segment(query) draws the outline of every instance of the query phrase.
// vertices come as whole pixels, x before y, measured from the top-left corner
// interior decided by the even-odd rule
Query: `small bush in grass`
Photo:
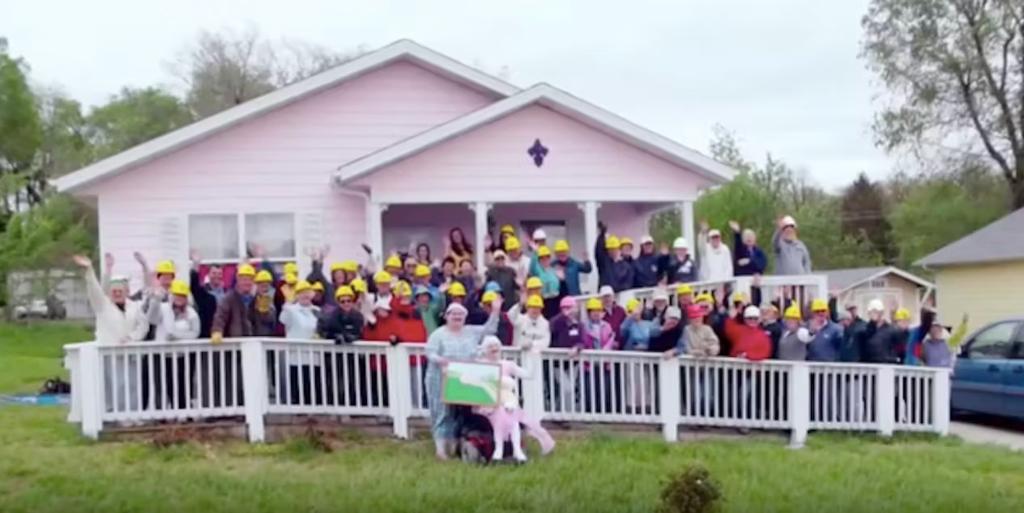
[[[719,485],[710,475],[709,471],[705,467],[698,465],[691,465],[678,473],[670,476],[662,488],[659,505],[657,509],[657,513],[710,513],[718,510],[722,496]]]

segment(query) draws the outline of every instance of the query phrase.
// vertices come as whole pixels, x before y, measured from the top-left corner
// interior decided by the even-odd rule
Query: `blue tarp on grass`
[[[11,404],[48,406],[61,405],[67,405],[70,401],[70,396],[66,394],[17,394],[13,395],[0,395],[0,405]]]

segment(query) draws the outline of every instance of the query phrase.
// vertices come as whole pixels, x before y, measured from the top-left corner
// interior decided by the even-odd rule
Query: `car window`
[[[1017,335],[1012,347],[1011,354],[1011,358],[1016,359],[1024,359],[1024,328],[1022,328],[1017,330]]]
[[[987,328],[979,333],[972,339],[968,356],[971,358],[992,358],[1003,359],[1008,358],[1014,339],[1017,329],[1018,323],[1014,322],[1004,322]]]

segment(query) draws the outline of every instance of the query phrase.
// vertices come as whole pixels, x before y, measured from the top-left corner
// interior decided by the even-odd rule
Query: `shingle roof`
[[[916,262],[916,265],[933,267],[962,264],[991,262],[1024,259],[1024,207],[940,249]]]
[[[818,271],[827,276],[830,289],[836,289],[842,291],[875,277],[890,274],[894,274],[924,287],[934,286],[931,282],[895,267],[889,266],[880,266],[876,267],[871,267],[840,269]]]

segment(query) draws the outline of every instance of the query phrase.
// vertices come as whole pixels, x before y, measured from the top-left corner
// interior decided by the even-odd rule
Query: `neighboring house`
[[[913,322],[918,323],[921,307],[932,302],[935,284],[908,272],[892,266],[884,266],[820,271],[827,276],[830,289],[836,296],[839,307],[844,309],[851,304],[857,306],[859,315],[863,317],[867,315],[867,305],[873,299],[881,299],[885,305],[893,304],[910,310],[913,316]]]
[[[965,313],[970,316],[970,328],[975,329],[997,320],[1024,316],[1024,209],[1020,209],[944,247],[915,263],[935,272],[938,290],[938,314],[945,324],[956,324]]]
[[[247,243],[261,243],[274,261],[297,260],[303,271],[308,270],[308,249],[330,245],[329,260],[366,257],[359,245],[366,243],[377,255],[426,241],[437,257],[443,253],[443,239],[452,227],[461,227],[477,248],[496,225],[549,226],[554,233],[565,233],[577,257],[592,251],[600,218],[613,233],[637,237],[646,233],[649,214],[667,207],[680,208],[686,240],[693,244],[693,204],[700,190],[730,181],[734,172],[728,166],[545,83],[521,89],[405,39],[145,143],[57,179],[57,189],[94,201],[98,210],[101,252],[115,253],[119,273],[132,274],[131,252],[139,250],[152,261],[168,258],[184,267],[190,249],[199,249],[204,258],[230,263],[243,257]]]

